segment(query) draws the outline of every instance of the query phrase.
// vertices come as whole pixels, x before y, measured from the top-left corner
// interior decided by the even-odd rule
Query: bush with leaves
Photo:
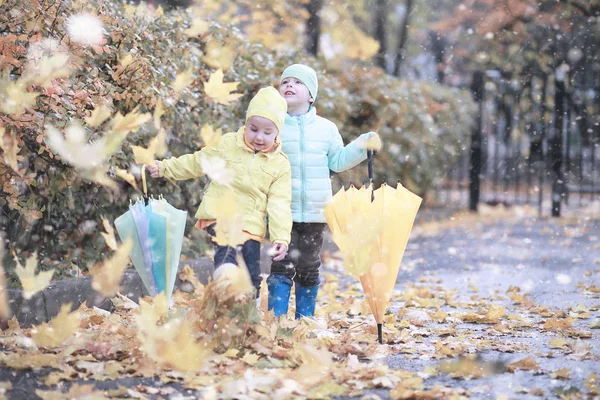
[[[4,66],[0,78],[0,176],[3,185],[0,194],[0,231],[4,231],[8,244],[4,265],[11,265],[8,255],[13,252],[22,257],[38,252],[42,268],[59,267],[63,276],[84,271],[103,257],[106,246],[99,233],[102,215],[111,221],[126,210],[130,200],[140,196],[138,154],[157,158],[193,152],[202,146],[201,128],[230,132],[240,127],[248,101],[260,87],[275,84],[281,71],[291,62],[304,62],[314,67],[320,74],[319,113],[335,121],[347,141],[364,131],[379,129],[386,146],[379,159],[393,179],[400,178],[420,193],[428,189],[443,164],[465,140],[473,105],[468,95],[429,84],[400,82],[371,68],[356,67],[337,71],[325,70],[325,63],[294,52],[270,49],[249,40],[236,26],[198,21],[192,11],[176,10],[166,14],[142,4],[136,6],[107,1],[9,0],[0,5],[0,65]],[[164,194],[174,206],[188,210],[192,216],[201,199],[206,179],[177,185],[161,180],[151,181],[151,193]],[[100,18],[106,33],[98,43],[77,43],[67,32],[74,18],[86,14]],[[240,82],[235,91],[243,96],[227,105],[207,96],[205,84],[220,66],[225,71],[224,82]],[[203,249],[201,236],[194,230],[190,219],[184,245],[184,256],[196,258]]]

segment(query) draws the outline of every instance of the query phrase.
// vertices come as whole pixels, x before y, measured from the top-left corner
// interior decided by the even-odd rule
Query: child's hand
[[[381,140],[378,134],[374,132],[369,132],[368,136],[365,140],[360,143],[360,147],[361,147],[368,150],[379,151],[381,150],[382,144]]]
[[[282,260],[285,256],[287,252],[287,245],[280,243],[275,243],[271,249],[272,259],[274,261],[278,261]]]
[[[154,163],[154,165],[148,165],[146,166],[146,170],[150,172],[151,176],[151,177],[156,178],[160,177],[159,172],[159,166],[158,168],[159,162],[155,160]]]

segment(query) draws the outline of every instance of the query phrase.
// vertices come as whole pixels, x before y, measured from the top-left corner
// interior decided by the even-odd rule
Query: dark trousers
[[[259,298],[260,287],[262,279],[260,272],[260,242],[253,240],[248,240],[237,248],[241,248],[241,254],[248,270],[253,285],[256,289],[256,297]],[[237,251],[234,247],[218,245],[212,238],[216,235],[215,230],[215,223],[207,227],[207,233],[211,236],[211,241],[214,247],[214,262],[215,270],[220,266],[227,263],[238,265],[237,258]]]
[[[309,287],[316,286],[319,282],[319,269],[321,264],[320,253],[323,243],[323,235],[326,223],[300,223],[294,222],[291,233],[291,241],[285,258],[280,261],[274,261],[271,265],[271,275],[284,275],[298,284],[302,286]]]

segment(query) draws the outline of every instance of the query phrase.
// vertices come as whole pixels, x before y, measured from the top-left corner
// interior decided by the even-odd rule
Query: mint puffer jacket
[[[312,107],[307,113],[299,116],[293,116],[287,115],[280,137],[283,145],[282,149],[289,159],[292,171],[292,216],[294,222],[325,223],[324,209],[332,196],[332,188],[330,176],[330,171],[341,172],[356,166],[367,158],[367,151],[361,147],[361,142],[365,141],[371,136],[372,132],[363,134],[345,147],[341,136],[335,124],[328,120],[317,115],[316,108]]]

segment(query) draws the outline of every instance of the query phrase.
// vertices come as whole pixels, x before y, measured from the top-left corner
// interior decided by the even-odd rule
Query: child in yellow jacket
[[[240,211],[243,215],[243,233],[248,237],[241,247],[241,253],[249,272],[258,297],[262,279],[260,275],[260,243],[265,236],[268,224],[270,240],[274,245],[272,253],[273,260],[281,260],[286,255],[290,240],[292,223],[291,204],[291,169],[287,156],[281,151],[282,147],[278,137],[286,118],[287,104],[274,87],[268,87],[260,90],[250,102],[246,114],[245,125],[237,131],[223,135],[214,146],[204,148],[192,154],[155,162],[149,169],[152,177],[164,177],[177,180],[196,178],[204,175],[202,168],[202,162],[218,156],[226,162],[226,168],[234,173],[234,181],[228,184],[212,180],[204,194],[203,199],[195,216],[198,220],[196,227],[207,231],[211,237],[215,250],[214,261],[216,269],[226,263],[237,264],[237,251],[234,247],[218,245],[214,239],[219,204],[227,194],[233,194]]]

